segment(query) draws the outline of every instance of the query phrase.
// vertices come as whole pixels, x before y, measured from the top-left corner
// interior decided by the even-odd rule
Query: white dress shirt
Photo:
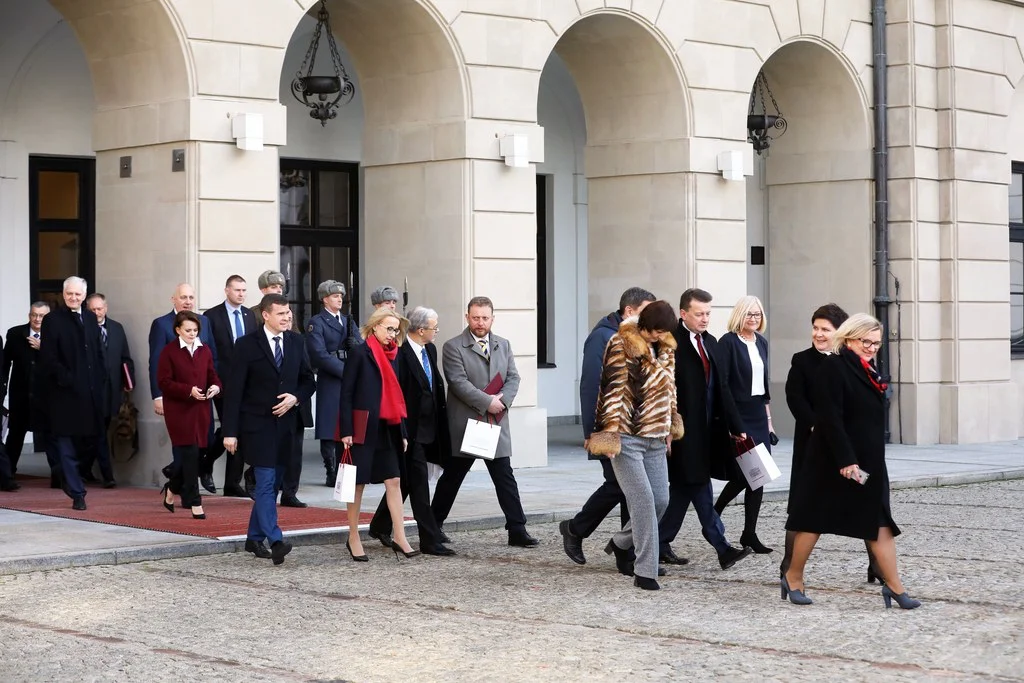
[[[263,329],[268,341],[272,355],[275,353],[275,346],[274,337],[278,337],[280,338],[279,342],[283,358],[284,354],[285,338],[284,340],[285,332],[276,333],[271,331],[269,327],[265,325],[262,329]]]
[[[764,378],[765,367],[759,351],[757,347],[757,340],[756,335],[753,340],[748,340],[741,336],[739,338],[743,341],[747,349],[750,361],[752,374],[751,385],[751,396],[763,396],[765,393]]]
[[[195,351],[203,345],[198,336],[196,338],[194,342],[191,346],[185,342],[183,338],[179,336],[179,344],[180,348],[185,348],[189,350],[191,356],[194,357]]]

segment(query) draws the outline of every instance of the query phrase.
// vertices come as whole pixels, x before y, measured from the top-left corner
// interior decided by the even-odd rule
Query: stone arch
[[[873,293],[873,130],[869,99],[852,64],[825,42],[803,38],[787,42],[770,56],[763,65],[768,82],[789,124],[785,134],[773,141],[767,155],[755,158],[755,175],[748,180],[748,240],[751,245],[766,245],[766,266],[748,266],[748,290],[764,297],[770,324],[772,383],[781,392],[791,354],[808,346],[809,315],[818,306],[833,300],[850,312],[870,311]]]
[[[641,281],[670,299],[684,289],[688,274],[678,251],[664,248],[669,244],[685,244],[690,231],[692,194],[688,147],[691,128],[691,106],[683,74],[674,52],[660,31],[640,15],[602,9],[575,17],[560,33],[553,49],[573,77],[583,106],[586,132],[584,163],[587,208],[588,318],[591,322],[615,305],[622,290]]]

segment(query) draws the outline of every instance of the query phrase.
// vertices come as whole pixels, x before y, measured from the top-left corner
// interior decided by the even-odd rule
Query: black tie
[[[283,363],[283,352],[280,344],[281,338],[278,336],[274,336],[273,340],[275,344],[274,354],[274,358],[276,366],[280,369]]]

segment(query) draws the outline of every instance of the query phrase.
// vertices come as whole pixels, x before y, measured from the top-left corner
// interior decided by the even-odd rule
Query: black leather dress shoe
[[[457,553],[453,550],[441,544],[434,546],[425,546],[421,545],[420,549],[423,555],[448,556],[455,556]]]
[[[230,486],[232,487],[225,486],[223,490],[223,496],[228,497],[243,497],[241,498],[249,497],[245,490],[238,486]]]
[[[117,484],[116,481],[112,480],[106,480],[108,481],[104,481],[103,485],[102,485],[104,489],[112,489],[117,488]]]
[[[282,496],[280,504],[283,507],[305,508],[309,505],[301,501],[294,496]]]
[[[199,478],[200,483],[206,491],[212,494],[217,494],[217,489],[212,474],[213,473],[202,473]]]
[[[679,557],[670,547],[666,552],[662,553],[659,558],[659,563],[664,564],[681,565],[685,565],[689,563],[688,558]]]
[[[245,543],[245,551],[254,554],[255,558],[268,559],[272,557],[271,551],[266,547],[262,541],[258,542],[254,540],[247,539]]]
[[[563,548],[566,555],[575,563],[581,565],[586,564],[586,559],[582,547],[582,538],[572,533],[569,520],[565,520],[559,523],[559,530],[563,538]]]
[[[385,547],[390,549],[392,547],[393,541],[391,534],[378,532],[372,529],[367,532],[369,537],[378,541]]]
[[[439,530],[439,539],[440,543],[445,544],[451,544],[451,539],[442,531],[444,530]]]
[[[719,559],[720,565],[723,570],[731,568],[735,563],[751,554],[751,549],[746,547],[739,549],[731,547],[727,550],[719,555]]]
[[[272,559],[274,565],[279,565],[283,563],[286,555],[290,553],[293,547],[291,543],[282,540],[273,543],[270,550]]]
[[[509,546],[529,548],[539,546],[539,540],[533,537],[526,531],[524,529],[523,531],[509,534],[508,541]]]
[[[615,545],[614,541],[610,540],[605,548],[606,554],[614,554],[617,569],[619,573],[628,576],[634,576],[634,554],[632,549],[624,550]]]
[[[0,485],[0,491],[9,492],[17,491],[21,488],[20,484],[12,480],[12,481]]]
[[[87,509],[87,507],[84,498],[76,498],[73,500],[72,509],[74,510],[83,511]]]

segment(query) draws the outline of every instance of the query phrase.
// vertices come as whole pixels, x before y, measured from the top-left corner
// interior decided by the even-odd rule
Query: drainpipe
[[[874,105],[874,167],[875,287],[874,307],[876,317],[882,322],[885,333],[882,341],[887,341],[889,326],[889,307],[892,303],[888,283],[889,258],[888,191],[887,73],[886,0],[872,0],[873,85]],[[878,371],[885,382],[891,383],[888,344],[883,344],[877,356]],[[890,390],[886,397],[886,420],[885,433],[886,443],[891,442],[891,427],[889,418]]]

